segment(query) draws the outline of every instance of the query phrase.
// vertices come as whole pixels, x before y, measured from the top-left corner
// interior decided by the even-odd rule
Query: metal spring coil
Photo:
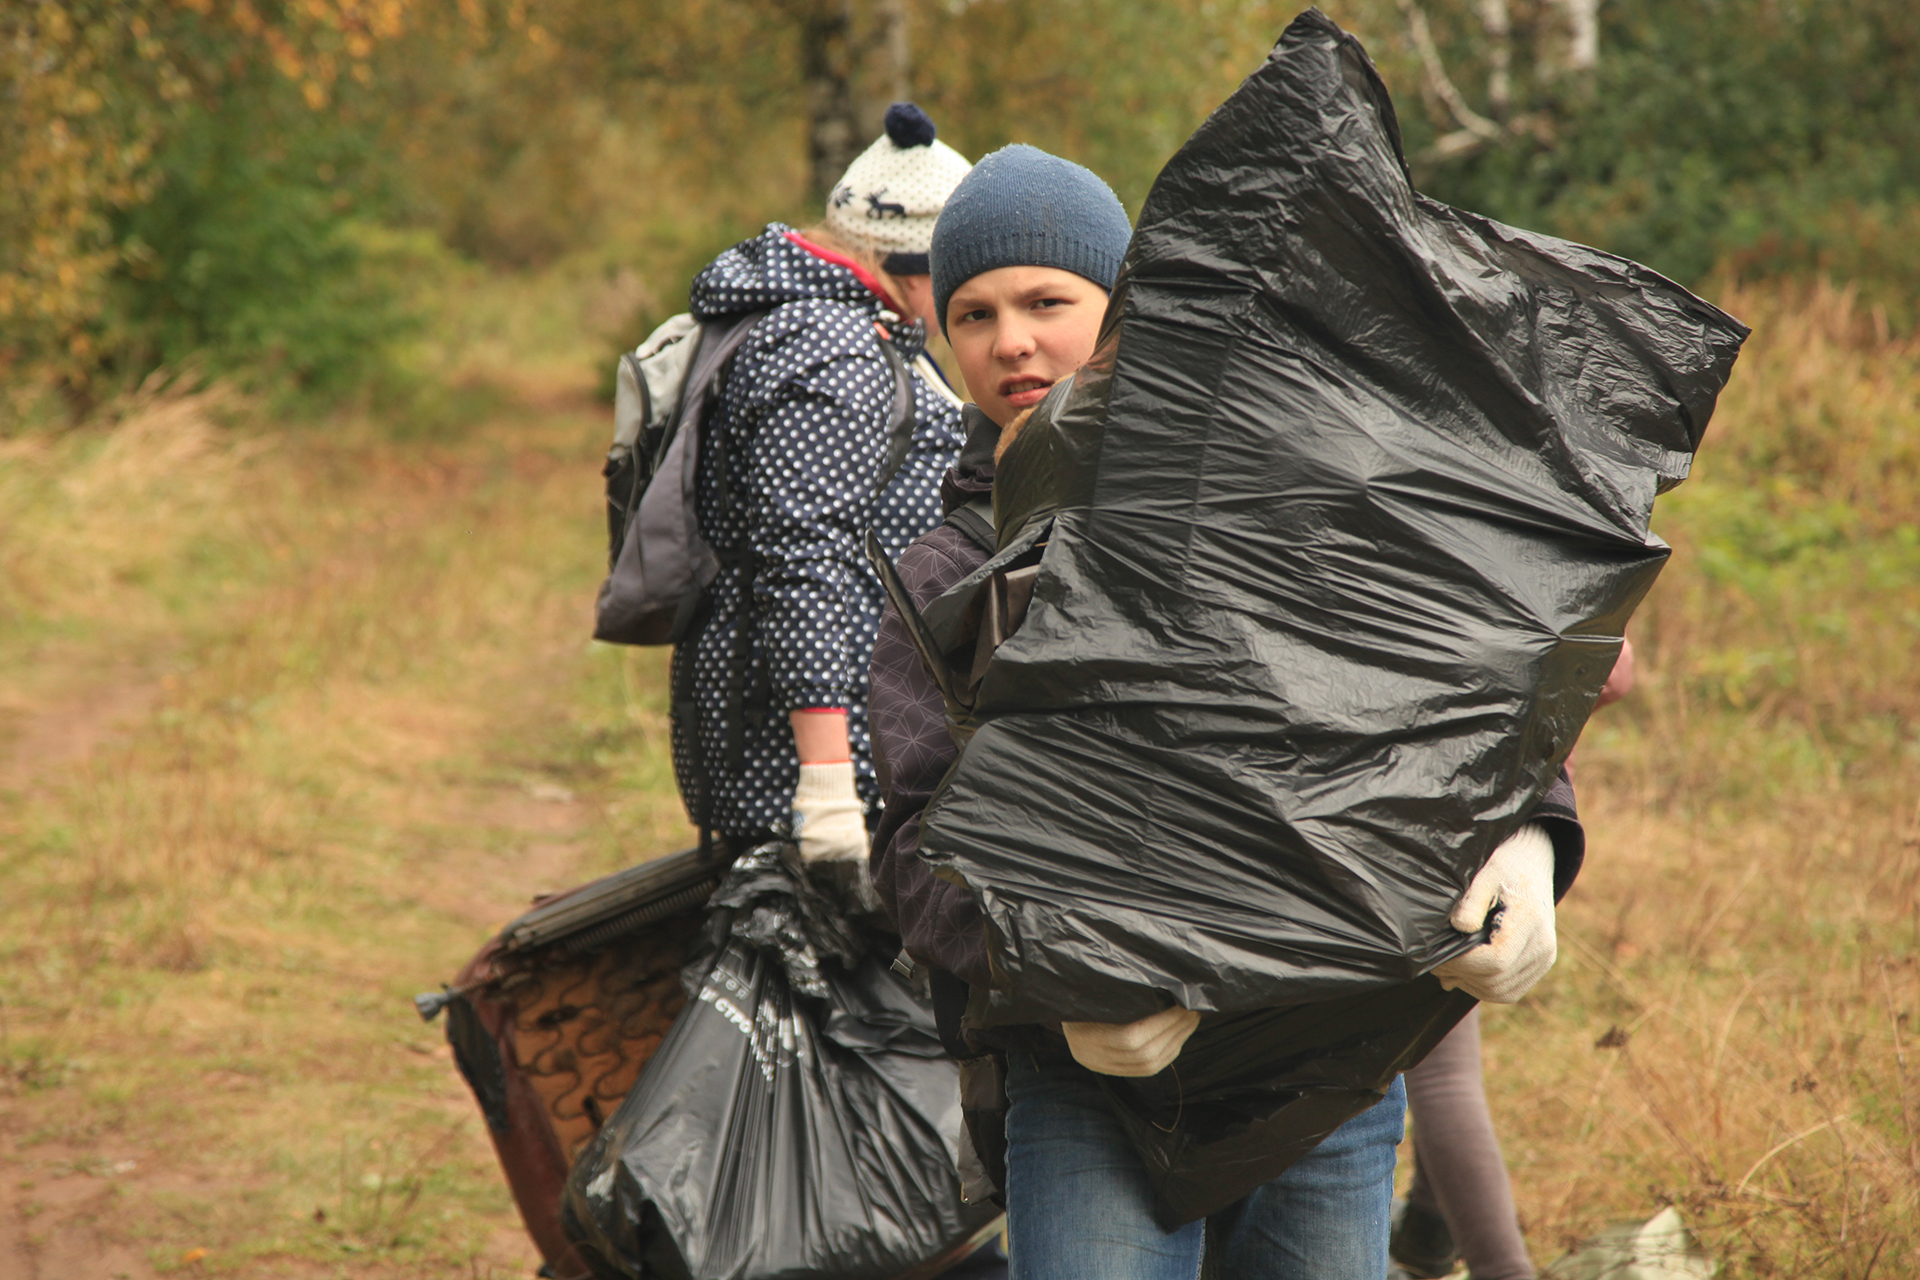
[[[590,927],[571,937],[556,941],[563,951],[577,954],[600,947],[640,928],[703,904],[718,887],[719,881],[714,877]]]

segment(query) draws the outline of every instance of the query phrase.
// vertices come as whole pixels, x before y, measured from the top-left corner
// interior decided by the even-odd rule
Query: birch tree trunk
[[[1565,65],[1567,71],[1575,73],[1591,72],[1597,65],[1599,41],[1598,0],[1556,0],[1557,5],[1565,13],[1569,28],[1569,41]]]
[[[886,108],[893,102],[911,99],[911,49],[907,0],[871,0],[863,16],[853,0],[813,0],[801,10],[800,31],[809,109],[809,154],[812,194],[824,201],[848,165],[882,129]]]
[[[891,102],[911,100],[911,51],[907,0],[875,0],[877,66],[873,79],[878,100],[875,115],[883,117],[886,108]]]
[[[812,197],[823,203],[842,173],[858,153],[860,132],[854,92],[853,0],[817,0],[803,9],[800,18],[800,36],[809,115],[808,139]]]
[[[1512,28],[1507,0],[1479,0],[1478,6],[1482,24],[1488,39],[1488,95],[1489,113],[1496,122],[1506,123],[1511,111],[1511,74]]]

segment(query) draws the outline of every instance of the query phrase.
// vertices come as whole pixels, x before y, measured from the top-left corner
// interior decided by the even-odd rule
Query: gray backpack
[[[655,645],[678,643],[691,624],[708,589],[724,567],[747,567],[740,549],[714,549],[701,534],[695,510],[695,483],[704,420],[732,358],[767,311],[759,311],[702,322],[684,313],[664,322],[635,350],[622,356],[617,370],[614,441],[605,465],[610,570],[598,596],[594,639],[613,643]],[[914,424],[912,388],[905,360],[890,341],[879,344],[895,375],[891,446],[879,487],[884,490],[904,463],[911,446]],[[734,485],[723,464],[719,475],[722,509],[732,510]],[[724,463],[727,442],[714,442]]]

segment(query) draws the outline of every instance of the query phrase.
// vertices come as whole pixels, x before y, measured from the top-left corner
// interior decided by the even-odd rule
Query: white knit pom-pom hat
[[[885,116],[885,133],[851,164],[828,198],[825,224],[848,244],[881,256],[883,269],[895,275],[929,275],[928,257],[934,224],[950,194],[971,169],[969,161],[937,138],[933,121],[913,103],[894,103]]]

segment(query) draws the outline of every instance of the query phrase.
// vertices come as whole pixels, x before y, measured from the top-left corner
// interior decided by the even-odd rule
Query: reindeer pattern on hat
[[[879,198],[887,193],[888,188],[884,187],[869,193],[866,198],[869,206],[866,213],[867,218],[876,220],[887,217],[905,218],[909,215],[904,204],[892,202],[884,202]]]
[[[948,196],[970,167],[966,159],[937,139],[934,123],[913,104],[897,103],[887,113],[886,132],[851,164],[827,199],[826,225],[851,244],[884,256],[893,254],[924,255],[930,246],[932,227]]]

